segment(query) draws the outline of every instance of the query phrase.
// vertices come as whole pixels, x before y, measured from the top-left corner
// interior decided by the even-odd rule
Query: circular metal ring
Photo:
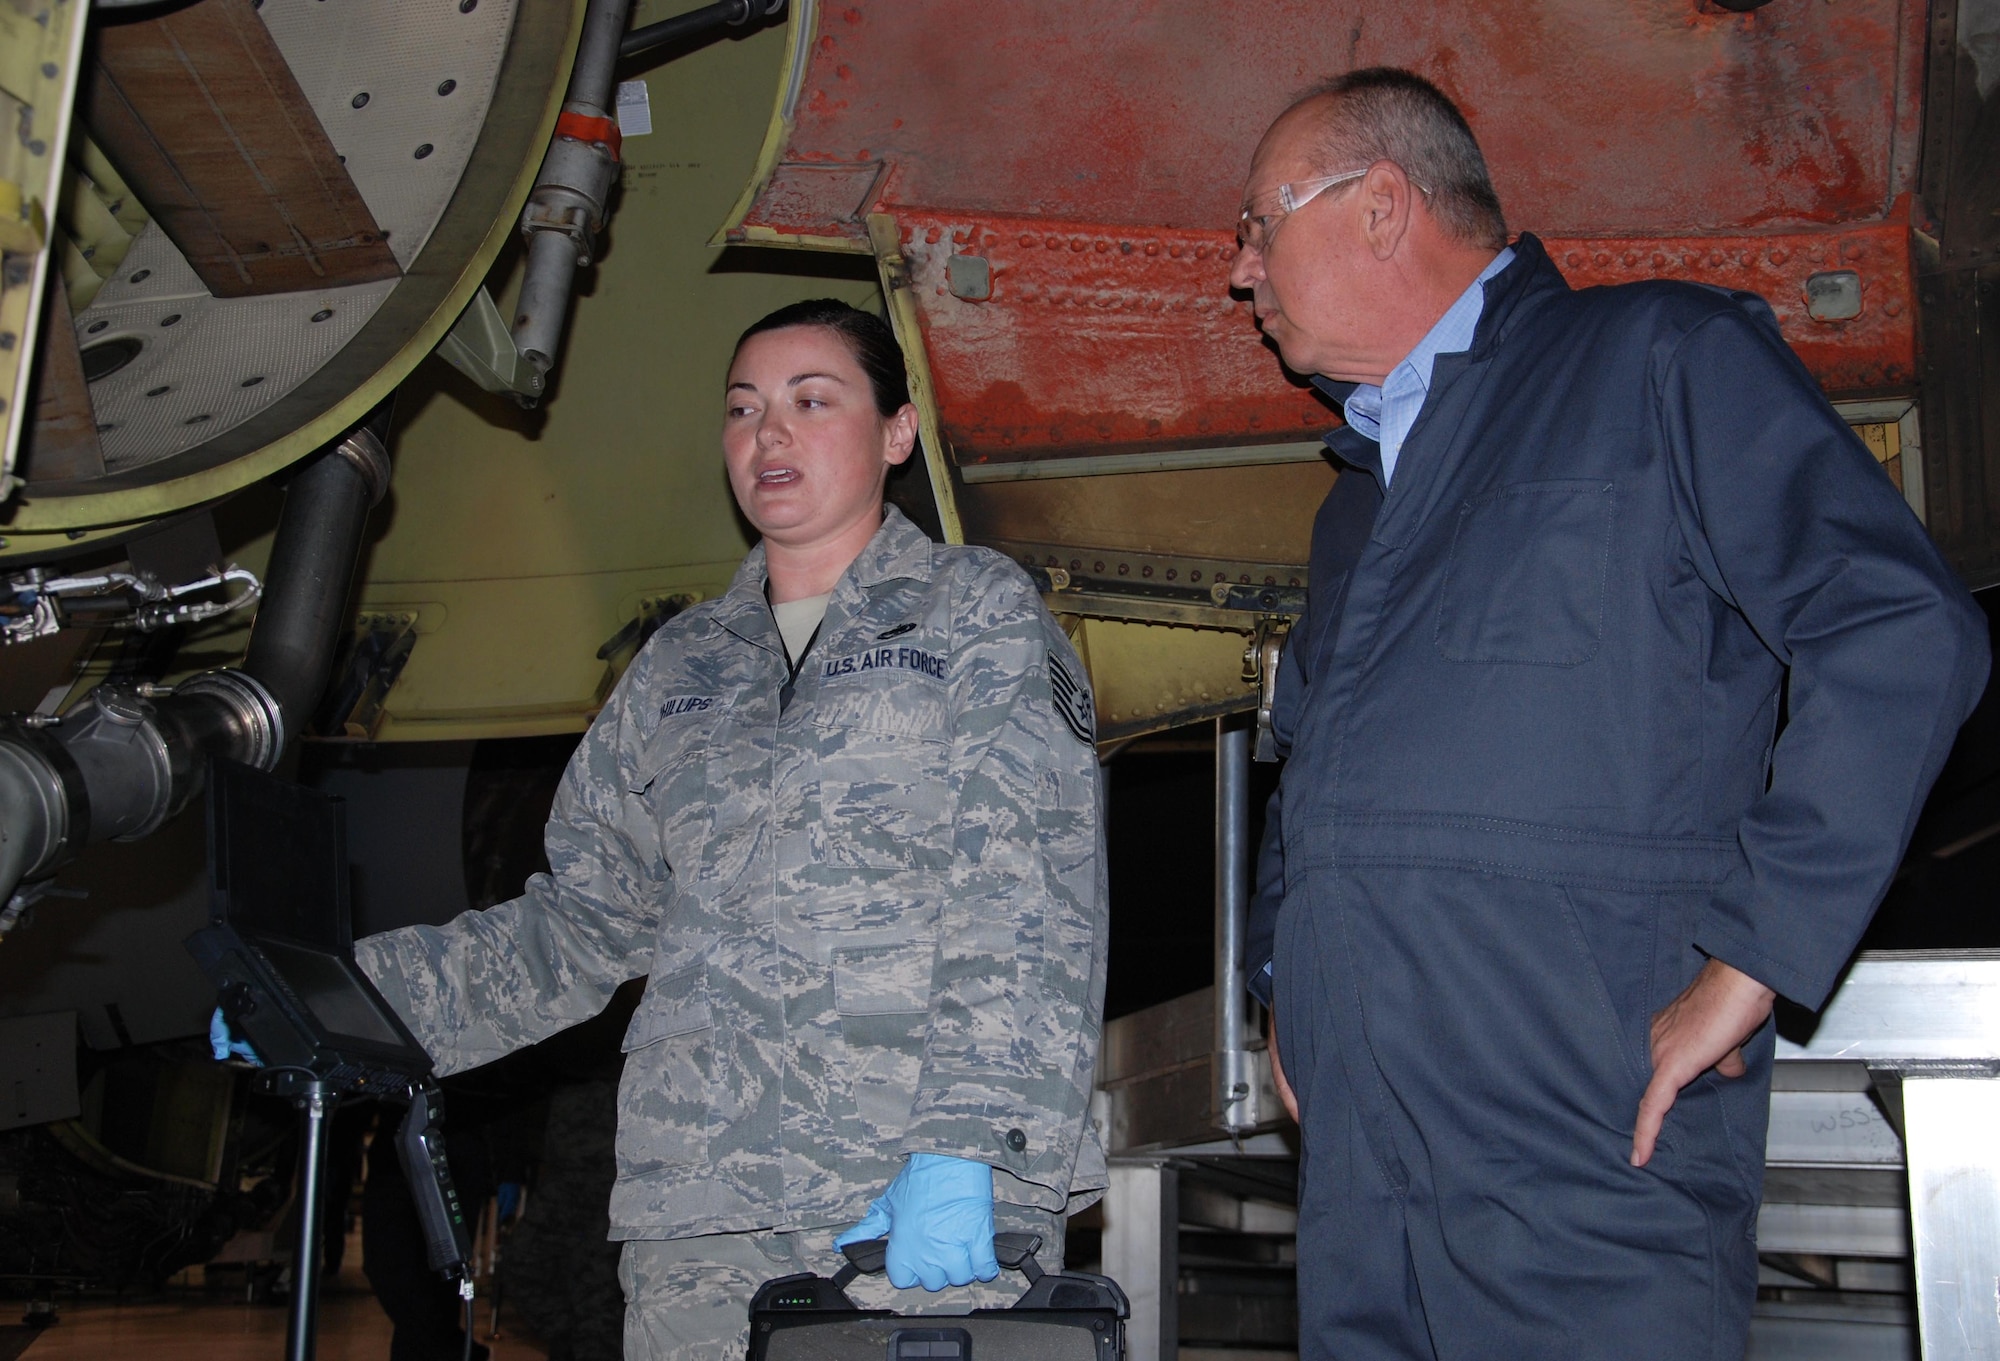
[[[350,463],[361,474],[368,486],[371,507],[379,504],[387,493],[392,470],[390,456],[382,441],[365,425],[349,433],[336,447],[335,453]]]
[[[175,686],[174,696],[208,696],[218,701],[233,715],[235,729],[243,738],[238,758],[262,771],[274,769],[285,749],[286,731],[282,708],[262,683],[241,669],[218,669],[197,674]]]

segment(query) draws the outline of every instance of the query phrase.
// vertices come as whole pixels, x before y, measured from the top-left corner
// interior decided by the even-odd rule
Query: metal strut
[[[1248,1007],[1243,975],[1246,927],[1249,901],[1249,769],[1253,729],[1239,718],[1216,719],[1214,1056],[1212,1104],[1217,1125],[1234,1136],[1257,1125],[1256,1081],[1250,1053],[1246,1049]]]
[[[273,1084],[280,1093],[291,1095],[304,1116],[300,1180],[298,1194],[299,1214],[288,1325],[287,1361],[313,1361],[315,1353],[316,1314],[321,1262],[321,1242],[325,1168],[330,1117],[338,1099],[330,1085],[315,1076],[289,1084]]]

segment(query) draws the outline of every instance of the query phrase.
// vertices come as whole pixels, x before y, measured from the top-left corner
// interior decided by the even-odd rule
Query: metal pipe
[[[526,266],[517,305],[513,336],[516,348],[542,373],[551,368],[560,349],[563,328],[578,260],[578,245],[572,237],[560,231],[547,230],[530,233]]]
[[[754,25],[782,12],[785,0],[724,0],[627,34],[632,0],[589,0],[562,114],[519,223],[528,248],[522,286],[509,335],[516,351],[533,368],[535,376],[515,389],[517,401],[530,407],[538,402],[559,354],[576,271],[591,266],[606,216],[609,192],[620,170],[620,141],[615,114],[616,67],[620,57],[728,25]]]
[[[596,239],[603,227],[609,190],[619,171],[619,141],[613,102],[619,46],[629,20],[631,0],[589,0],[562,114],[519,223],[529,249],[520,302],[510,334],[517,350],[544,376],[553,366],[560,349],[562,327],[576,271],[593,263]],[[538,390],[517,397],[525,405],[533,405],[541,396]]]
[[[9,722],[0,727],[0,936],[13,927],[32,900],[14,901],[14,889],[23,879],[55,865],[70,838],[80,840],[88,833],[89,809],[82,796],[82,781],[75,765],[59,744],[42,732]]]
[[[218,756],[269,769],[277,765],[289,738],[302,730],[327,681],[369,510],[386,491],[390,468],[384,444],[389,406],[386,402],[294,478],[284,505],[244,669],[202,673],[165,692],[151,685],[102,684],[53,727],[0,726],[0,935],[14,926],[41,888],[18,889],[23,880],[45,876],[93,840],[143,838],[186,805],[202,789],[207,761]]]
[[[168,814],[176,762],[169,748],[169,731],[158,720],[158,708],[134,691],[115,683],[100,686],[77,713],[67,717],[57,736],[79,769],[89,801],[92,839],[131,839],[151,833]]]
[[[752,26],[775,18],[783,12],[787,0],[720,0],[713,3],[634,30],[624,35],[619,50],[619,56],[629,58],[667,44],[704,36],[720,28]]]
[[[291,734],[301,732],[325,688],[344,619],[344,605],[370,510],[386,491],[390,467],[383,439],[389,410],[386,403],[362,423],[293,477],[286,496],[243,668],[275,698]]]
[[[267,769],[276,764],[286,730],[280,706],[260,684],[242,672],[224,670],[198,674],[162,697],[153,687],[106,682],[52,728],[0,724],[0,935],[13,928],[46,885],[15,892],[24,880],[43,878],[90,842],[108,839],[134,840],[148,835],[201,790],[207,759],[221,756]]]
[[[590,5],[585,17],[564,107],[595,116],[606,116],[611,109],[620,46],[629,22],[630,0],[601,0]]]
[[[1246,925],[1250,893],[1249,776],[1252,730],[1237,719],[1216,719],[1215,867],[1215,952],[1213,1066],[1215,1124],[1232,1133],[1254,1127],[1256,1116],[1251,1060],[1247,1048],[1247,999],[1243,976]]]
[[[299,1229],[293,1259],[293,1275],[287,1350],[288,1361],[313,1361],[315,1350],[316,1310],[320,1270],[323,1187],[328,1131],[328,1118],[336,1102],[327,1084],[316,1077],[304,1083],[297,1099],[305,1114],[299,1195]]]

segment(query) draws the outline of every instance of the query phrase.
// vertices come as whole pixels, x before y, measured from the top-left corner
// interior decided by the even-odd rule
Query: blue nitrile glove
[[[887,1236],[886,1273],[892,1285],[905,1289],[920,1284],[929,1291],[996,1279],[1000,1269],[993,1248],[994,1224],[991,1168],[984,1163],[943,1155],[913,1154],[882,1195],[873,1201],[862,1221],[835,1239],[835,1247]]]
[[[496,1192],[497,1220],[503,1225],[513,1220],[519,1212],[522,1198],[523,1184],[517,1181],[504,1181],[498,1184]]]
[[[264,1066],[262,1060],[248,1041],[235,1036],[223,1014],[222,1008],[218,1006],[212,1015],[209,1030],[212,1052],[216,1061],[226,1061],[232,1057],[244,1059],[259,1067]]]

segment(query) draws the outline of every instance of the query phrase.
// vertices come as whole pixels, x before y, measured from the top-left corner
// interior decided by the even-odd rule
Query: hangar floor
[[[283,1355],[286,1332],[285,1303],[245,1304],[235,1292],[221,1293],[190,1284],[136,1300],[57,1300],[58,1323],[42,1330],[22,1352],[8,1349],[8,1337],[0,1336],[0,1358],[24,1361],[101,1361],[108,1357],[146,1357],[150,1361],[266,1361]],[[317,1361],[377,1361],[389,1355],[392,1326],[368,1288],[362,1273],[359,1230],[349,1240],[340,1275],[323,1289],[319,1307]],[[477,1304],[476,1340],[491,1349],[490,1361],[545,1361],[547,1350],[524,1336],[502,1316],[502,1337],[492,1338],[489,1302],[483,1293]]]
[[[152,1361],[268,1361],[283,1354],[286,1328],[282,1305],[247,1305],[192,1290],[139,1303],[89,1303],[64,1311],[60,1323],[44,1330],[21,1355],[24,1361],[96,1361],[115,1356],[146,1356]],[[322,1297],[317,1352],[318,1361],[377,1361],[390,1353],[391,1324],[370,1294],[342,1292]],[[492,1361],[541,1361],[547,1352],[517,1337],[505,1336],[495,1342],[484,1335],[483,1324],[479,1340],[492,1348]]]

